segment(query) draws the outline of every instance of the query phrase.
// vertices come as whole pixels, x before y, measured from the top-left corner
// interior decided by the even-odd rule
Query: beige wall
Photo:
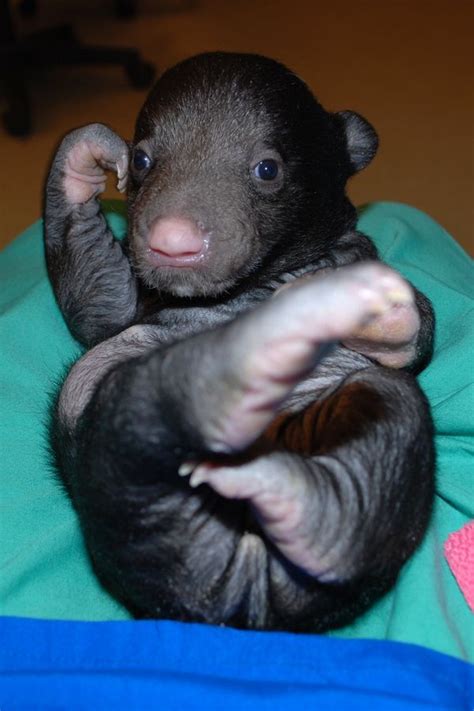
[[[465,248],[473,252],[473,177],[472,12],[474,4],[469,0],[294,0],[287,2],[264,0],[168,0],[164,2],[142,0],[137,18],[126,23],[111,17],[112,2],[97,3],[92,0],[52,0],[40,3],[40,17],[20,24],[24,30],[65,21],[74,23],[84,41],[137,46],[160,70],[193,53],[216,49],[258,52],[276,57],[295,69],[311,86],[327,109],[353,108],[367,117],[380,133],[381,149],[374,163],[351,184],[350,192],[356,204],[376,200],[404,201],[426,211],[442,223]],[[0,244],[5,244],[40,215],[42,182],[51,152],[59,137],[72,127],[92,121],[106,121],[127,138],[132,134],[134,119],[144,95],[129,88],[120,69],[63,68],[48,72],[38,72],[31,86],[35,113],[35,131],[29,139],[14,139],[0,132],[0,153],[3,165],[0,196]]]

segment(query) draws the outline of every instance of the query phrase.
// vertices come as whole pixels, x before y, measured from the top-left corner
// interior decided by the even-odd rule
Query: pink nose
[[[171,257],[191,256],[200,252],[204,245],[204,233],[194,221],[183,218],[176,217],[158,218],[152,225],[149,235],[149,245],[152,250]]]

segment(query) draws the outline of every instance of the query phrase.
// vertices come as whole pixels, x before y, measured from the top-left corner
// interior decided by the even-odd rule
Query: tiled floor
[[[142,0],[137,18],[126,22],[113,18],[113,1],[99,3],[89,0],[51,0],[39,3],[39,17],[19,23],[22,31],[63,22],[73,22],[84,42],[136,46],[161,70],[189,55],[206,50],[220,49],[258,52],[279,58],[306,79],[327,109],[356,109],[376,126],[381,138],[381,149],[373,165],[355,179],[349,190],[356,204],[380,199],[406,202],[425,210],[442,223],[465,248],[473,252],[472,167],[473,96],[472,91],[473,3],[469,0],[250,0]],[[38,73],[31,84],[36,124],[31,138],[18,140],[0,131],[2,174],[0,181],[0,245],[4,245],[41,214],[42,181],[53,149],[61,135],[72,127],[97,120],[108,123],[126,138],[132,135],[134,119],[144,95],[131,89],[121,71],[113,68],[63,68]]]

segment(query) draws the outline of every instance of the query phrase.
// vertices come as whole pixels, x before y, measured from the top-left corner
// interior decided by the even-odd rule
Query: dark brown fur
[[[79,513],[92,560],[102,582],[139,616],[160,616],[269,629],[320,630],[347,623],[393,584],[401,567],[421,539],[429,516],[433,490],[433,454],[431,422],[427,405],[411,374],[384,369],[364,357],[339,346],[309,375],[304,395],[295,391],[259,446],[292,458],[296,472],[312,478],[314,535],[336,554],[335,577],[325,583],[290,564],[266,538],[246,501],[226,500],[204,485],[193,491],[176,473],[184,460],[225,460],[229,455],[210,450],[202,429],[226,398],[230,386],[225,365],[234,358],[239,319],[246,318],[281,285],[301,274],[378,258],[370,239],[356,231],[356,213],[345,193],[346,180],[370,161],[377,147],[376,134],[366,121],[350,111],[332,115],[323,109],[300,79],[276,62],[259,56],[217,53],[190,59],[165,74],[153,89],[138,118],[132,151],[144,147],[154,162],[149,172],[131,171],[129,191],[129,238],[121,245],[113,240],[95,199],[71,208],[64,196],[63,160],[82,134],[66,137],[54,159],[46,190],[45,227],[48,268],[61,309],[74,335],[89,348],[135,324],[148,324],[151,330],[137,330],[123,346],[123,354],[93,386],[78,417],[71,417],[72,398],[54,425],[59,465]],[[183,272],[174,277],[151,268],[144,257],[147,231],[158,217],[178,214],[205,224],[213,236],[213,256],[204,270]],[[414,371],[430,357],[433,315],[426,298],[416,295],[422,319]],[[262,186],[253,182],[248,168],[270,153],[281,164],[281,183]],[[88,140],[101,140],[107,128],[86,128]],[[122,345],[104,346],[103,358],[112,360]],[[238,458],[256,456],[253,448],[229,454]],[[90,373],[74,376],[83,390]]]

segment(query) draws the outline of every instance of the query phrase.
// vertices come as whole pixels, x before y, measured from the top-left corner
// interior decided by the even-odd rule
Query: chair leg
[[[156,71],[154,65],[151,64],[144,61],[138,55],[134,58],[132,58],[125,68],[126,73],[132,87],[138,89],[144,89],[151,85],[154,79]]]
[[[19,137],[27,136],[31,131],[31,113],[30,104],[26,88],[24,76],[21,71],[14,71],[4,78],[4,82],[8,107],[2,117],[5,128],[9,134]]]

